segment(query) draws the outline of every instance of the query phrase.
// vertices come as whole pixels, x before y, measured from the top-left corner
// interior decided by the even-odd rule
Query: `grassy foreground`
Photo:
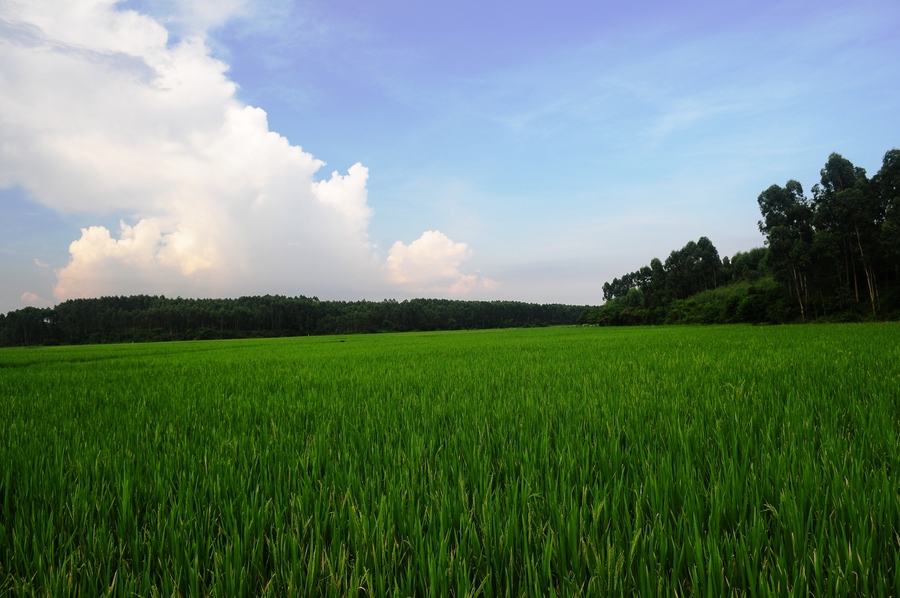
[[[0,350],[0,594],[27,595],[519,596],[633,594],[890,594],[900,587],[900,324],[798,327],[572,328]]]

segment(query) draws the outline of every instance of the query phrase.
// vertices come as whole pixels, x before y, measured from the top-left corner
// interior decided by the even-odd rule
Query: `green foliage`
[[[769,250],[766,248],[755,248],[745,252],[738,252],[727,262],[728,266],[723,273],[723,282],[734,281],[747,281],[754,282],[768,273],[767,265],[767,261]]]
[[[652,309],[642,308],[638,301],[641,296],[639,289],[632,289],[626,297],[614,299],[599,307],[586,310],[579,323],[606,326],[676,324],[780,323],[793,321],[799,317],[794,306],[785,298],[783,288],[769,276],[760,278],[759,270],[745,270],[746,279],[698,293],[686,299],[672,301]]]
[[[894,323],[816,327],[564,328],[497,331],[13,349],[0,350],[0,595],[540,596],[555,595],[889,595],[900,585],[896,535],[900,522],[896,477],[900,461],[900,327]]]
[[[756,282],[766,275],[767,248],[758,248],[745,252],[739,252],[732,258],[719,259],[718,252],[708,238],[702,236],[696,243],[691,241],[680,250],[671,252],[664,265],[657,257],[647,266],[603,285],[605,304],[599,307],[586,309],[579,320],[581,324],[604,325],[711,324],[749,321],[735,317],[737,304],[746,292],[746,281]],[[724,294],[718,293],[718,289],[727,289]]]

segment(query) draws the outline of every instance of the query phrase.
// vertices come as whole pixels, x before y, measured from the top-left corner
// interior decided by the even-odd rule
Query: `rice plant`
[[[12,595],[358,596],[735,595],[892,595],[900,584],[900,326],[868,324],[800,327],[565,328],[1,350],[0,367],[0,592]]]

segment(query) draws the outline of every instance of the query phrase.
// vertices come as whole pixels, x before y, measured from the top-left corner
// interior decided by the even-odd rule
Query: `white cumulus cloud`
[[[462,262],[471,257],[472,252],[465,243],[456,243],[439,231],[426,231],[420,238],[406,245],[400,241],[395,242],[390,250],[387,263],[392,281],[400,287],[415,292],[462,294],[476,288],[494,288],[497,282],[472,274],[464,274],[460,269]]]
[[[225,64],[211,56],[203,28],[220,25],[227,16],[246,10],[246,1],[160,3],[172,15],[164,21],[122,7],[114,0],[49,0],[41,3],[10,0],[0,6],[0,186],[22,185],[37,202],[61,211],[123,218],[117,232],[102,226],[87,226],[70,246],[70,262],[59,271],[53,295],[59,300],[110,294],[152,293],[212,296],[271,293],[352,295],[379,294],[393,289],[445,289],[456,294],[487,282],[458,270],[469,249],[433,231],[408,246],[395,244],[386,263],[368,239],[368,226],[374,212],[368,203],[368,168],[358,163],[321,181],[315,177],[324,163],[269,129],[265,111],[239,103]],[[184,35],[173,42],[165,23],[177,23]]]

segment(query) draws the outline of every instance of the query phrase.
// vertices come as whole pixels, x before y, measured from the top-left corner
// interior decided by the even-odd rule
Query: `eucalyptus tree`
[[[872,185],[884,212],[884,218],[879,235],[882,254],[886,262],[885,270],[894,275],[894,284],[900,285],[900,149],[895,148],[885,153],[882,167],[872,180]]]
[[[821,182],[813,188],[816,229],[830,232],[841,247],[843,256],[845,280],[852,283],[855,299],[860,302],[859,277],[863,275],[873,317],[877,315],[878,291],[874,260],[877,255],[881,228],[884,220],[884,210],[863,168],[857,167],[837,153],[832,153],[821,173]]]
[[[765,236],[769,249],[767,260],[775,278],[786,284],[797,301],[801,316],[805,322],[810,296],[809,268],[812,260],[813,226],[813,210],[808,199],[804,195],[801,184],[795,180],[789,180],[784,187],[772,185],[758,196],[758,202],[763,219],[758,223],[759,229]]]

